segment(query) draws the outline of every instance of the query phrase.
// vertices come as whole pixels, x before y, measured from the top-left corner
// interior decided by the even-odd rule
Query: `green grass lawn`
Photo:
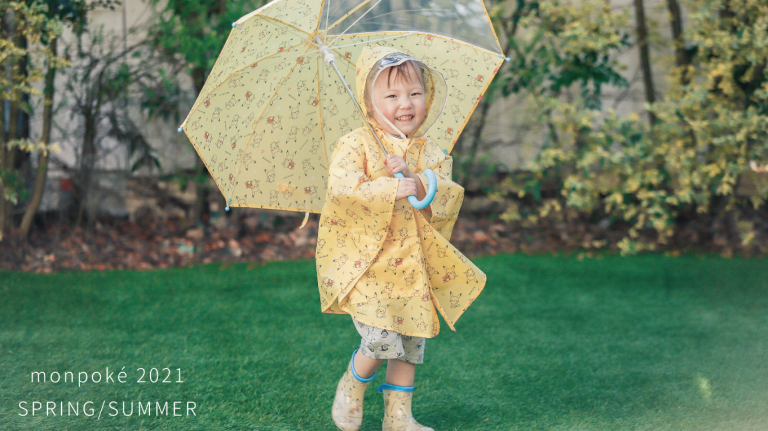
[[[496,255],[473,260],[488,275],[489,285],[458,322],[456,333],[443,324],[439,336],[426,342],[425,363],[417,367],[413,410],[417,420],[438,430],[768,430],[768,260],[687,256],[672,258],[655,255],[581,260],[551,256]],[[348,316],[320,314],[314,261],[291,261],[253,267],[238,265],[223,269],[218,265],[145,272],[78,272],[44,275],[0,271],[0,430],[336,430],[329,414],[336,385],[360,339]],[[104,372],[108,366],[116,382],[58,383],[30,383],[32,371]],[[384,399],[375,390],[385,379],[383,366],[367,393],[362,430],[380,430]],[[138,403],[176,401],[196,403],[195,416],[138,416]],[[80,402],[80,416],[58,416],[61,402]],[[44,409],[32,415],[32,401],[55,401],[55,416]],[[148,373],[140,384],[141,369],[161,368],[158,383]],[[134,402],[133,417],[123,416],[121,402]],[[117,401],[118,415],[106,405],[97,419],[103,401]],[[83,402],[92,401],[93,417],[84,416]],[[125,384],[116,379],[123,366],[128,375]],[[18,405],[25,400],[26,416]]]

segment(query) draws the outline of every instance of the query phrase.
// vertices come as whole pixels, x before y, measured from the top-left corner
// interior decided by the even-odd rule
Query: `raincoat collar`
[[[356,64],[356,85],[357,95],[362,110],[368,122],[375,130],[380,139],[385,138],[390,141],[400,141],[406,139],[413,141],[423,138],[442,113],[447,99],[447,88],[444,76],[438,71],[429,67],[420,60],[389,47],[377,46],[363,48]],[[410,137],[391,135],[375,120],[372,109],[376,109],[374,101],[366,98],[366,93],[371,95],[373,85],[381,72],[388,67],[395,66],[409,60],[416,62],[420,67],[423,73],[425,90],[425,117],[420,127],[415,130]],[[411,142],[405,142],[406,149]],[[389,125],[396,130],[395,126]]]

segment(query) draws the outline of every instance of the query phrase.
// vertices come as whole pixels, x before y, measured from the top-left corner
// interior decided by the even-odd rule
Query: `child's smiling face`
[[[382,116],[403,133],[407,136],[419,128],[425,117],[425,97],[420,68],[410,62],[406,62],[400,67],[391,67],[381,72],[374,83],[372,91],[372,98],[381,115],[374,111],[374,118],[378,124],[391,134],[400,135],[394,130],[380,117]]]

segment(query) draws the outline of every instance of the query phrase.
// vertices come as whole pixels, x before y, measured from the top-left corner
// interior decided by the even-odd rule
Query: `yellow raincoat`
[[[373,85],[367,78],[380,59],[397,52],[389,47],[364,48],[358,60],[356,82],[358,99],[366,116],[389,153],[401,155],[411,171],[418,174],[426,191],[429,182],[423,172],[431,168],[436,175],[437,192],[431,206],[431,219],[425,219],[426,210],[415,210],[406,199],[394,200],[399,180],[389,175],[384,165],[385,155],[367,127],[356,129],[338,140],[331,159],[326,199],[321,213],[316,251],[316,264],[322,312],[351,315],[365,324],[411,336],[433,338],[439,333],[438,311],[453,331],[457,320],[484,288],[487,276],[448,242],[463,200],[464,189],[452,181],[452,160],[426,135],[426,131],[439,116],[445,103],[445,95],[438,90],[439,73],[421,63],[425,79],[427,111],[423,126],[413,133],[416,138],[396,139],[374,122],[363,99],[365,85]]]

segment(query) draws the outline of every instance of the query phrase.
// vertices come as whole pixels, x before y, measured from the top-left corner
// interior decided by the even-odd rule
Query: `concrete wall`
[[[156,154],[162,165],[162,169],[149,172],[146,168],[131,174],[126,172],[132,164],[127,149],[113,138],[104,136],[109,127],[106,121],[100,125],[100,135],[104,137],[99,141],[102,147],[94,176],[94,190],[89,196],[88,210],[104,212],[115,215],[128,215],[131,205],[126,205],[127,176],[176,172],[180,169],[194,166],[197,155],[184,136],[176,132],[177,125],[155,120],[150,121],[135,107],[128,107],[129,115],[142,130],[145,137],[156,150]],[[67,171],[76,167],[80,156],[77,151],[82,140],[83,128],[82,119],[73,113],[73,103],[67,101],[55,114],[51,140],[58,143],[62,151],[51,155],[48,179],[40,211],[53,210],[69,198],[69,193],[61,191],[61,184],[68,176]],[[142,39],[146,33],[146,27],[154,16],[151,6],[139,0],[123,0],[124,5],[116,6],[114,10],[103,9],[92,11],[89,17],[90,27],[93,32],[103,26],[104,36],[116,38],[118,48],[123,49]],[[35,112],[40,114],[33,117],[30,126],[31,137],[38,140],[42,135],[42,100],[38,100]],[[78,61],[74,57],[76,38],[66,27],[59,43],[59,55],[64,55],[65,46],[72,45],[71,61]],[[64,101],[66,84],[69,78],[66,73],[57,73],[56,82],[55,105]],[[181,82],[188,89],[189,107],[195,99],[190,79]],[[42,92],[43,84],[39,81],[36,86]],[[136,29],[136,34],[130,34],[130,29]]]

